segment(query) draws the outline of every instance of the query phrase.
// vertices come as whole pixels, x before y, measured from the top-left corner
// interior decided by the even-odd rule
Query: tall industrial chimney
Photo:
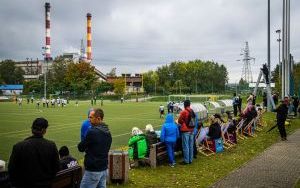
[[[51,54],[50,37],[50,3],[45,3],[45,15],[46,37],[45,54],[45,60],[50,60],[51,58]]]
[[[91,53],[92,48],[91,47],[91,19],[92,15],[89,13],[87,13],[87,61],[90,62],[91,62],[92,58]]]

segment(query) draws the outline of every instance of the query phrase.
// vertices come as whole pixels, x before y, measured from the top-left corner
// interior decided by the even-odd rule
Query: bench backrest
[[[75,188],[80,187],[80,184],[82,176],[82,170],[81,166],[76,166],[58,172],[56,175],[56,176],[52,183],[52,188]]]
[[[150,152],[149,156],[150,162],[150,166],[155,168],[159,163],[167,157],[167,153],[165,144],[161,142],[157,142],[159,143],[153,144],[150,146]]]

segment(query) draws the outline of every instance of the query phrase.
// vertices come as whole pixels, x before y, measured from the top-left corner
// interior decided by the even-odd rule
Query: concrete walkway
[[[233,172],[213,185],[213,188],[217,187],[232,188],[240,188],[250,187],[261,188],[265,187],[268,188],[273,187],[292,188],[300,177],[300,128],[297,131],[288,137],[288,141],[280,141],[270,147],[257,157],[247,163],[239,169]]]

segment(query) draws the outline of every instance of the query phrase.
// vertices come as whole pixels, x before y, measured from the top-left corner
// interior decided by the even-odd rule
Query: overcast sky
[[[156,69],[163,65],[169,64],[173,61],[185,61],[197,59],[214,61],[225,65],[229,73],[230,82],[235,82],[241,78],[243,63],[235,60],[241,59],[241,49],[245,47],[245,41],[249,41],[250,55],[256,59],[255,63],[251,65],[254,80],[256,81],[260,65],[267,62],[267,0],[87,0],[70,0],[66,1],[58,0],[43,1],[33,0],[0,0],[0,59],[26,60],[26,58],[42,59],[42,48],[45,44],[45,23],[44,2],[51,2],[51,48],[52,58],[65,52],[80,51],[80,39],[86,40],[86,13],[90,12],[92,16],[92,52],[93,64],[100,70],[105,73],[109,72],[113,67],[117,67],[117,73],[138,73]],[[282,28],[282,0],[271,0],[271,64],[273,68],[278,62],[278,46],[276,30]],[[300,58],[300,10],[300,0],[291,0],[291,52],[298,63]]]

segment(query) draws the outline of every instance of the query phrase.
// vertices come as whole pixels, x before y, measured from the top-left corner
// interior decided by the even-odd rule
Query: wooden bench
[[[52,183],[52,188],[79,188],[82,177],[82,167],[80,166],[76,166],[58,172],[56,175],[56,176]]]
[[[167,149],[165,144],[161,142],[157,142],[159,143],[153,144],[150,146],[150,150],[149,157],[150,165],[152,168],[156,168],[156,166],[161,164],[166,160],[168,159],[167,153]]]

